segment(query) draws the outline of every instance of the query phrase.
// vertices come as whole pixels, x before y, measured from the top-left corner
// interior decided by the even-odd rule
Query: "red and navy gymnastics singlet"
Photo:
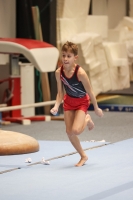
[[[70,97],[81,98],[85,96],[86,94],[86,92],[83,85],[81,81],[78,80],[77,73],[80,66],[78,64],[75,68],[75,70],[71,78],[66,77],[63,70],[63,67],[61,67],[61,80],[64,86],[66,92]]]
[[[78,80],[77,73],[80,66],[78,65],[77,65],[73,74],[72,77],[69,78],[65,76],[65,74],[63,70],[63,67],[61,67],[61,75],[60,73],[61,80],[64,86],[66,93],[66,95],[64,97],[64,103],[63,105],[64,111],[73,110],[82,110],[86,113],[87,109],[88,110],[90,103],[90,99],[87,93],[86,92],[84,87],[81,81]]]

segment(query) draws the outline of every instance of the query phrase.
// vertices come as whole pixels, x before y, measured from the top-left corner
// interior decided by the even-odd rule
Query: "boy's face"
[[[69,51],[65,52],[64,50],[62,53],[62,62],[64,67],[73,67],[75,64],[75,62],[78,56],[76,54],[76,56],[72,53]]]

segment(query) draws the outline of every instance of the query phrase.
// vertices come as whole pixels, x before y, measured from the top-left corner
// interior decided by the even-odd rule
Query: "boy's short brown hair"
[[[71,42],[67,41],[62,47],[61,51],[62,51],[68,52],[69,51],[74,54],[74,56],[78,55],[78,46],[75,44]]]

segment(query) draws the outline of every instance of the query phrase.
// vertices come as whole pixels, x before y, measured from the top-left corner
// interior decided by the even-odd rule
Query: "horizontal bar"
[[[6,104],[0,104],[0,107],[6,107],[8,105]]]
[[[39,107],[51,105],[55,104],[56,100],[54,100],[50,101],[42,102],[30,104],[21,105],[13,106],[9,106],[1,108],[0,107],[0,112],[5,111],[17,110],[26,108],[35,107]]]

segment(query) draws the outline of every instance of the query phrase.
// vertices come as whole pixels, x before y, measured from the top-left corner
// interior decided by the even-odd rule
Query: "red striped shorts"
[[[83,110],[85,112],[87,111],[90,105],[90,98],[88,94],[87,93],[84,97],[80,98],[76,98],[70,97],[70,96],[66,94],[64,97],[64,103],[63,105],[64,111],[73,110]]]

